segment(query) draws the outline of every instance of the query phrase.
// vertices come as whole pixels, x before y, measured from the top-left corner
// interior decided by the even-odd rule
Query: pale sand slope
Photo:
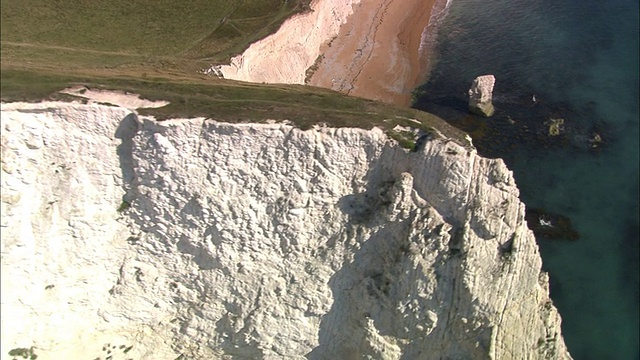
[[[354,12],[348,19],[346,24],[341,27],[338,37],[323,49],[324,58],[310,80],[311,85],[329,88],[352,95],[402,105],[409,105],[411,91],[419,84],[421,75],[426,73],[426,64],[419,59],[426,59],[425,54],[420,54],[422,35],[429,23],[432,9],[436,0],[372,0],[364,1],[354,8]]]
[[[225,78],[251,82],[284,83],[303,84],[305,80],[305,74],[307,69],[312,66],[320,54],[321,46],[337,35],[341,26],[352,12],[352,6],[361,0],[314,0],[311,5],[313,11],[295,16],[285,21],[277,32],[253,44],[242,54],[233,58],[230,65],[223,66],[219,69]]]

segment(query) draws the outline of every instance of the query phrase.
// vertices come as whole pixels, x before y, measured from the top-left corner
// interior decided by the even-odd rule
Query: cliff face
[[[474,150],[443,139],[430,139],[414,153],[398,147],[379,130],[317,128],[306,132],[281,124],[226,124],[204,119],[174,120],[158,123],[117,107],[57,103],[2,104],[2,359],[10,349],[34,347],[39,359],[82,358],[142,359],[209,358],[302,358],[317,359],[352,358],[569,359],[560,331],[560,319],[548,296],[548,283],[534,238],[524,222],[524,208],[510,172],[500,160],[481,159]]]
[[[242,54],[231,59],[231,64],[219,67],[220,71],[225,78],[230,79],[252,82],[304,84],[307,70],[311,67],[321,54],[321,46],[337,36],[341,26],[353,11],[352,7],[360,2],[360,0],[315,0],[311,2],[311,12],[296,15],[286,20],[277,32],[261,40],[254,43]]]

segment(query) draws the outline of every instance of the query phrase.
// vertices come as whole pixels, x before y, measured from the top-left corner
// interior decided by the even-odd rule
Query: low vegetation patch
[[[317,70],[319,66],[324,59],[324,54],[323,56],[322,54],[318,56],[314,62],[314,64],[306,70],[304,84],[308,84],[311,79],[313,75]]]
[[[35,354],[33,346],[32,348],[15,348],[9,351],[8,355],[12,356],[12,360],[25,359],[34,360],[38,358],[39,357]]]
[[[123,212],[127,210],[131,207],[131,204],[129,202],[123,201],[122,202],[118,208],[117,211],[119,212]]]
[[[402,131],[388,130],[387,135],[391,138],[397,141],[400,146],[404,148],[408,149],[415,152],[416,146],[415,137],[413,133]]]

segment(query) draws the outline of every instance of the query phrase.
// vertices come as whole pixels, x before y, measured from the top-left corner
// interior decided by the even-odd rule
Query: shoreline
[[[428,24],[421,35],[421,43],[418,51],[419,61],[421,61],[420,73],[418,77],[418,84],[414,85],[414,89],[418,86],[426,83],[435,64],[437,58],[436,53],[436,49],[439,27],[446,16],[449,8],[453,0],[435,0],[434,4],[431,10],[431,14]]]
[[[321,56],[317,64],[317,68],[309,78],[308,85],[324,87],[350,95],[410,107],[412,91],[422,82],[426,80],[430,66],[438,19],[444,10],[448,8],[449,0],[411,0],[404,2],[389,0],[383,0],[376,2],[362,2],[353,6],[353,12],[341,27],[337,36],[321,48]]]

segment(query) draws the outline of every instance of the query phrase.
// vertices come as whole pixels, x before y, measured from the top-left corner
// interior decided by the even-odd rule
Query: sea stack
[[[492,101],[492,94],[495,81],[495,77],[492,75],[484,75],[476,78],[469,90],[469,108],[472,113],[487,117],[491,117],[495,111]]]

